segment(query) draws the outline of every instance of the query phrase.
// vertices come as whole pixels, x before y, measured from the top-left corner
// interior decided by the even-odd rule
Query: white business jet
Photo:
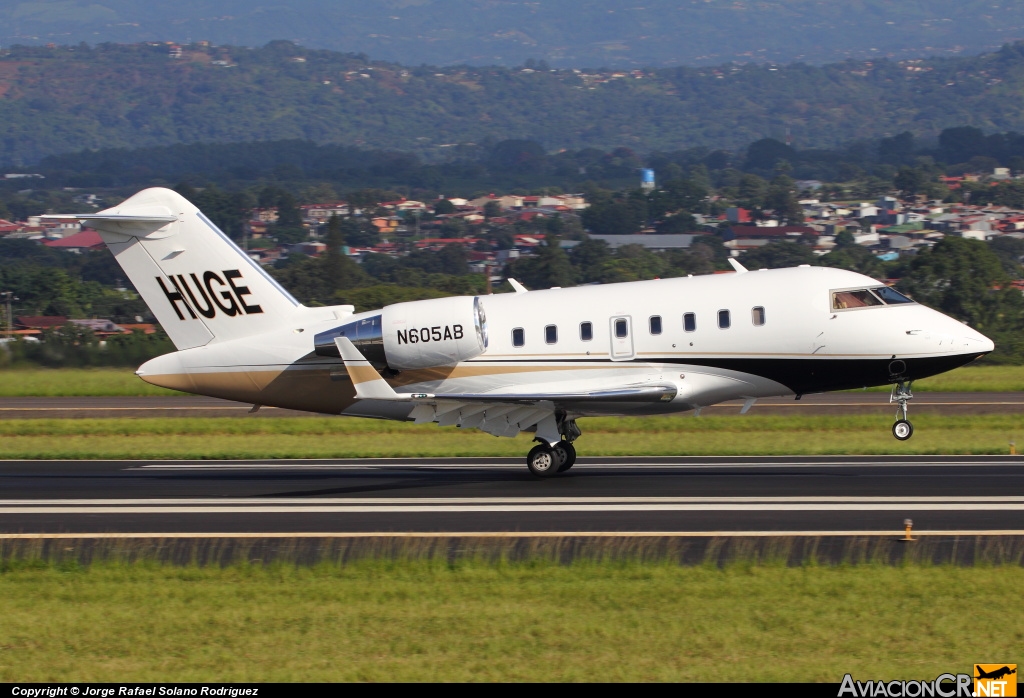
[[[744,399],[744,413],[757,399],[892,384],[891,401],[899,405],[893,435],[902,441],[913,435],[907,412],[911,381],[959,367],[993,350],[993,341],[962,323],[922,305],[871,278],[848,271],[810,266],[749,272],[733,260],[736,273],[531,291],[512,280],[516,293],[396,303],[374,311],[355,313],[353,306],[304,307],[192,205],[174,191],[153,187],[101,213],[58,217],[81,219],[98,231],[179,351],[147,361],[136,374],[157,386],[262,406],[472,428],[505,438],[532,431],[537,443],[526,458],[531,474],[550,477],[573,467],[579,417],[599,415],[648,415],[692,411],[727,400]]]

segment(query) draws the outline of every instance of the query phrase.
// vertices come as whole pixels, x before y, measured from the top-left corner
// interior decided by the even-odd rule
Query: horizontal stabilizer
[[[101,221],[132,223],[172,223],[178,220],[177,216],[163,215],[146,215],[112,214],[96,213],[98,214],[69,214],[47,215],[40,217],[45,220],[68,220]]]

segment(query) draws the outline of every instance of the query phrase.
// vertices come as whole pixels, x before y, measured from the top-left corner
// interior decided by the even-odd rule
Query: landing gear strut
[[[576,451],[572,443],[580,436],[581,432],[574,419],[566,419],[564,414],[558,417],[558,426],[562,440],[552,445],[538,438],[539,443],[531,449],[527,457],[527,467],[534,476],[548,478],[567,471],[574,465],[576,458]]]
[[[913,434],[913,426],[907,419],[907,404],[909,400],[913,398],[911,387],[911,382],[905,382],[901,381],[894,384],[889,402],[898,404],[896,416],[897,420],[893,425],[892,429],[894,437],[899,440],[904,441],[910,438]]]

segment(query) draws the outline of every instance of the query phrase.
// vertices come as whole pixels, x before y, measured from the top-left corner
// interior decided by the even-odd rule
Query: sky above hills
[[[369,54],[372,58],[412,65],[520,65],[529,59],[545,61],[553,67],[626,67],[719,64],[730,61],[769,63],[805,62],[819,64],[851,58],[907,58],[980,53],[1024,37],[1024,3],[1007,0],[378,0],[294,0],[271,2],[244,0],[3,0],[0,4],[0,45],[165,41],[261,46],[272,40],[287,39],[308,47]]]

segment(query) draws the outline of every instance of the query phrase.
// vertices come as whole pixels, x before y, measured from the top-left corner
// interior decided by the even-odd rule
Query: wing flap
[[[466,402],[496,402],[530,404],[540,402],[668,402],[676,397],[678,390],[674,385],[647,384],[610,390],[600,390],[580,392],[559,392],[501,393],[440,393],[436,394],[418,393],[409,394],[410,399],[418,401],[452,400]]]

